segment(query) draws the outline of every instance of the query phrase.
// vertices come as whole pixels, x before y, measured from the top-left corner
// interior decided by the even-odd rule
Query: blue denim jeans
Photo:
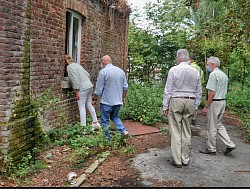
[[[100,104],[101,122],[101,126],[102,124],[105,134],[105,135],[108,139],[108,141],[110,141],[109,126],[109,120],[111,119],[114,123],[118,130],[122,133],[127,129],[123,126],[123,125],[119,117],[118,116],[120,109],[121,105],[116,105],[112,106],[104,104]]]

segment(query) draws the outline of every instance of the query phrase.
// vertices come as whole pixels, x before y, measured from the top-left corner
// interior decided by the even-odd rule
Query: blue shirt
[[[107,64],[99,73],[98,76],[95,90],[94,94],[101,97],[100,102],[100,103],[112,106],[117,105],[122,105],[123,103],[122,97],[123,93],[123,91],[127,91],[128,89],[128,85],[127,81],[126,76],[123,70],[111,64]]]

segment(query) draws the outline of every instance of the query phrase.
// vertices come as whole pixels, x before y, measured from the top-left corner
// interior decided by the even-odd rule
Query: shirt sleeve
[[[195,102],[195,109],[197,110],[199,105],[200,105],[202,93],[201,81],[199,77],[198,82],[195,94],[196,95]]]
[[[170,70],[168,74],[168,75],[164,91],[163,98],[163,110],[168,110],[169,108],[169,102],[171,97],[173,93],[173,72]]]
[[[96,81],[96,86],[94,94],[98,96],[101,96],[103,92],[105,79],[105,72],[102,70],[101,70],[98,75],[97,82]]]
[[[72,85],[72,88],[75,89],[79,89],[80,86],[79,81],[73,69],[69,67],[67,67],[68,76],[70,81],[71,81]]]
[[[210,90],[216,91],[216,75],[212,73],[210,73],[208,81],[206,87],[209,91]]]
[[[126,91],[128,90],[128,85],[127,80],[125,75],[124,77],[124,81],[123,90]]]

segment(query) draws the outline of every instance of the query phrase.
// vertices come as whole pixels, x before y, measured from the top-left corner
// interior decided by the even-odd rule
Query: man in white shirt
[[[183,164],[184,166],[189,164],[189,158],[191,151],[191,127],[190,129],[191,118],[197,113],[199,104],[201,100],[202,92],[200,77],[199,72],[193,67],[189,65],[189,52],[185,49],[179,49],[177,52],[176,58],[178,65],[173,67],[169,70],[167,79],[164,91],[163,100],[163,111],[166,116],[168,115],[168,119],[170,127],[171,139],[171,145],[172,159],[168,160],[170,164],[178,168],[181,168]]]

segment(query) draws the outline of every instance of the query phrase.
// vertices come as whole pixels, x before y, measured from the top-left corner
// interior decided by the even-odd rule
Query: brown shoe
[[[216,155],[216,152],[213,152],[209,151],[207,148],[203,150],[199,150],[199,153],[212,155]]]
[[[171,165],[177,167],[178,168],[182,168],[182,165],[176,164],[173,159],[170,159],[168,160]]]

